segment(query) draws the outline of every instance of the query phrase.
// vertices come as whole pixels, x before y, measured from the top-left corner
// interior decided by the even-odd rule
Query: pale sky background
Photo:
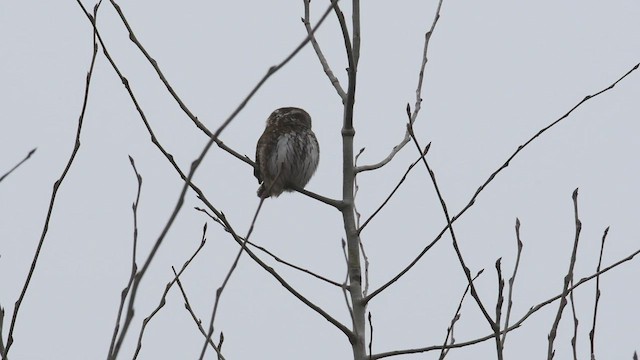
[[[423,95],[423,108],[414,128],[422,144],[433,142],[428,156],[451,212],[457,214],[484,180],[536,131],[557,119],[587,95],[603,89],[640,61],[640,2],[631,0],[444,1],[440,21],[432,38]],[[144,182],[139,207],[139,265],[144,260],[175,205],[183,182],[152,143],[121,82],[100,51],[91,86],[80,151],[59,193],[42,253],[16,325],[11,360],[106,359],[121,291],[130,273],[135,178],[127,156],[134,157]],[[571,193],[579,186],[579,209],[583,224],[575,279],[594,273],[603,230],[611,225],[603,261],[606,266],[640,248],[638,236],[640,73],[634,73],[610,91],[588,102],[517,156],[454,227],[471,273],[486,269],[476,285],[492,314],[496,296],[495,261],[501,257],[505,278],[511,274],[516,254],[514,223],[519,216],[524,249],[516,283],[512,319],[519,319],[529,308],[561,292],[575,231]],[[0,6],[0,175],[12,167],[34,147],[39,148],[32,158],[0,184],[0,305],[5,308],[3,340],[41,233],[54,181],[60,176],[72,149],[91,54],[92,28],[75,1],[1,1]],[[271,65],[280,62],[305,36],[302,1],[120,1],[135,32],[186,104],[211,130],[219,127]],[[377,163],[404,137],[407,101],[413,105],[425,31],[431,24],[437,1],[362,1],[362,42],[355,116],[356,150],[366,146],[360,164]],[[224,331],[226,359],[348,359],[353,356],[346,336],[295,298],[245,255],[222,297],[214,338]],[[341,195],[341,103],[310,45],[266,83],[220,138],[228,145],[251,158],[269,112],[281,106],[300,106],[310,112],[321,149],[320,167],[307,189],[336,199]],[[466,283],[447,235],[407,275],[372,301],[374,353],[441,344]],[[203,205],[191,193],[144,279],[137,297],[135,319],[119,359],[131,359],[142,320],[159,302],[164,287],[172,278],[171,266],[180,267],[199,245],[203,223],[209,222],[208,243],[181,278],[195,312],[208,325],[216,292],[239,247],[227,233],[192,207]],[[341,217],[337,210],[294,192],[266,201],[251,239],[290,261],[341,282],[346,274],[340,242],[344,236]],[[424,166],[417,166],[387,207],[361,234],[370,262],[371,291],[379,287],[404,267],[446,224]],[[112,57],[128,79],[157,136],[185,170],[207,140],[178,107],[134,44],[110,3],[104,1],[97,21]],[[640,260],[636,259],[602,276],[596,345],[598,359],[629,359],[640,346]],[[258,202],[252,168],[213,147],[194,180],[241,234],[245,234]],[[197,359],[203,342],[175,287],[145,333],[139,359]],[[360,174],[357,207],[366,219],[391,191],[417,153],[411,143],[384,169]],[[546,358],[547,336],[558,306],[554,302],[507,336],[506,357],[512,359]],[[346,325],[349,316],[340,290],[283,266],[262,255],[291,284]],[[332,67],[346,88],[346,58],[336,18],[332,14],[316,35]],[[579,358],[587,358],[595,288],[592,282],[574,292],[580,325],[578,340]],[[459,343],[491,333],[471,298],[465,301],[455,335]],[[567,307],[556,343],[556,359],[571,359],[572,319]],[[494,359],[495,343],[488,341],[449,353],[448,359]],[[313,0],[312,19],[317,20],[329,2]],[[438,351],[403,358],[435,359]],[[350,5],[344,0],[343,9],[350,18]]]

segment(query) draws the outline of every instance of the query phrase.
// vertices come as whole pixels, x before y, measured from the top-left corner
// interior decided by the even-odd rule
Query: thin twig
[[[282,264],[307,274],[315,278],[337,287],[343,288],[346,286],[343,284],[341,284],[335,281],[313,272],[307,269],[294,264],[284,260],[274,254],[265,248],[251,242],[247,242],[247,244],[255,248],[260,250],[270,256],[276,261]]]
[[[465,290],[462,295],[456,310],[448,328],[447,332],[440,355],[439,360],[443,360],[448,353],[450,348],[446,348],[447,344],[451,345],[455,344],[454,328],[456,323],[460,319],[461,315],[461,309],[465,298],[468,293],[470,288],[469,284],[467,284]],[[481,270],[474,276],[473,281],[474,281],[482,274],[484,270]]]
[[[348,60],[349,69],[353,69],[354,62],[353,61],[353,50],[350,37],[348,27],[344,15],[341,10],[337,2],[332,2],[331,7],[336,15],[341,28],[341,32],[343,36],[343,41],[345,48],[346,53]],[[343,101],[345,104],[349,99],[349,92]],[[351,79],[348,80],[351,82]]]
[[[120,326],[123,311],[127,296],[130,290],[136,274],[137,270],[136,258],[138,234],[138,220],[137,211],[140,198],[142,183],[142,178],[137,169],[133,157],[129,156],[129,159],[137,180],[137,188],[136,197],[132,205],[133,219],[133,230],[132,253],[132,262],[130,275],[127,284],[121,293],[121,297],[110,345],[107,358],[113,353]],[[133,316],[133,312],[132,314],[127,314],[127,316]]]
[[[200,360],[203,359],[206,352],[208,342],[209,342],[214,331],[214,323],[222,294],[227,285],[239,262],[241,256],[246,249],[248,241],[252,233],[259,214],[265,199],[266,198],[261,198],[250,225],[249,229],[235,258],[220,287],[216,291],[216,295],[207,335],[207,338],[204,343],[201,351]],[[271,189],[269,188],[266,193],[269,193]]]
[[[15,170],[19,167],[25,162],[34,154],[37,149],[36,147],[29,152],[25,158],[24,158],[7,172],[3,175],[0,178],[0,182],[1,182],[9,175]]]
[[[572,198],[574,206],[575,234],[574,242],[568,271],[564,279],[564,283],[559,305],[557,312],[548,337],[548,346],[547,359],[552,360],[555,353],[553,346],[557,333],[557,331],[562,315],[564,308],[567,304],[567,300],[566,298],[569,293],[569,288],[573,288],[571,284],[574,275],[573,272],[577,258],[576,258],[580,234],[582,225],[578,215],[578,205],[577,201],[578,195],[578,189],[576,188],[573,193]]]
[[[410,172],[427,154],[432,143],[428,143],[422,152],[419,158],[409,165],[408,169],[406,170],[404,174],[391,192],[378,208],[373,212],[371,216],[360,226],[358,230],[358,234],[362,233],[361,232],[370,222],[386,205],[391,199],[396,192],[404,182]]]
[[[221,331],[220,333],[218,347],[218,360],[223,360],[223,358],[221,354],[223,342],[224,342],[224,333]]]
[[[0,305],[0,358],[4,360],[9,360],[4,356],[5,352],[5,347],[2,332],[3,334],[3,329],[5,310]]]
[[[93,42],[92,53],[89,69],[86,78],[84,96],[80,113],[78,123],[73,150],[61,175],[54,183],[52,192],[43,228],[41,234],[31,265],[20,294],[15,304],[7,337],[7,341],[2,353],[2,358],[7,359],[8,353],[14,341],[13,334],[20,308],[25,296],[36,268],[40,253],[44,244],[58,191],[66,176],[80,148],[80,137],[86,109],[88,103],[89,91],[98,48],[95,32],[92,41]],[[87,13],[88,16],[94,21],[100,2],[94,7],[94,17]]]
[[[371,360],[372,354],[373,354],[372,350],[373,336],[373,332],[372,315],[370,311],[368,314],[368,319],[370,330],[369,350],[369,360]]]
[[[444,0],[440,0],[437,7],[430,29],[425,34],[425,40],[423,50],[422,61],[419,72],[417,88],[416,89],[416,97],[413,114],[411,114],[410,121],[412,125],[415,121],[421,108],[422,98],[422,90],[426,65],[428,61],[428,50],[431,37],[438,21],[440,17],[440,11]],[[409,132],[407,130],[404,137],[400,143],[393,147],[389,155],[378,163],[364,166],[356,167],[356,173],[378,169],[389,163],[402,148],[411,140]]]
[[[589,334],[590,344],[591,360],[595,360],[595,347],[594,343],[596,326],[597,313],[599,301],[601,295],[600,286],[600,278],[598,275],[596,278],[596,288],[592,328]],[[601,267],[602,260],[604,249],[605,242],[609,231],[609,226],[604,231],[602,238],[600,251],[598,264],[596,272],[599,272]]]
[[[366,296],[368,292],[369,286],[369,260],[366,254],[361,238],[359,238],[359,244],[362,256],[363,257],[365,270],[364,273],[365,282],[363,290],[363,296]]]
[[[166,303],[166,296],[173,285],[178,281],[180,276],[205,245],[206,241],[207,224],[205,223],[202,234],[201,242],[193,254],[185,262],[178,273],[175,273],[175,269],[172,265],[172,269],[174,272],[174,277],[166,286],[158,305],[143,321],[138,338],[136,349],[133,358],[133,360],[137,359],[142,346],[142,340],[147,326],[151,319],[163,308]],[[220,356],[219,350],[212,342],[212,346],[216,352]]]
[[[574,292],[573,291],[569,293],[569,300],[571,307],[571,314],[572,312],[574,326],[573,327],[573,336],[571,340],[571,344],[573,356],[573,360],[578,360],[577,353],[577,344],[578,328],[579,322],[576,311],[575,304]],[[571,285],[573,285],[573,277],[571,280]]]
[[[209,338],[208,339],[207,333],[202,326],[202,322],[197,316],[193,310],[178,275],[172,266],[172,269],[176,278],[176,282],[183,297],[185,304],[185,308],[190,314],[196,325],[204,338],[208,340],[209,345],[213,347],[216,352],[218,356],[218,360],[224,360],[224,356],[222,356],[222,345],[224,337],[221,331],[220,336],[220,340],[218,346]]]
[[[501,322],[502,310],[504,299],[503,290],[504,292],[504,279],[502,274],[501,263],[501,257],[495,262],[495,267],[497,272],[498,286],[498,294],[496,304],[496,315],[493,329],[494,331],[496,347],[497,355],[497,360],[503,360],[504,357],[503,352],[504,349],[500,339],[501,331]]]
[[[353,58],[355,67],[351,67],[353,69],[357,68],[358,63],[360,54],[360,44],[361,40],[360,31],[361,33],[360,26],[360,0],[352,0],[352,17],[353,39]]]
[[[214,135],[198,118],[195,114],[193,114],[175,91],[163,73],[156,61],[139,41],[123,12],[120,6],[114,1],[110,2],[115,9],[126,28],[129,34],[129,39],[135,44],[152,66],[156,72],[158,76],[169,92],[178,104],[181,109],[198,128],[210,138]],[[255,163],[245,155],[242,155],[226,145],[223,141],[218,138],[214,139],[217,146],[236,158],[254,167]]]
[[[361,222],[361,214],[358,209],[356,203],[355,205],[355,201],[358,195],[359,189],[358,178],[357,173],[354,177],[354,195],[353,193],[354,201],[354,205],[353,205],[356,216],[356,225],[359,230],[360,228]],[[359,150],[358,154],[355,155],[354,160],[354,167],[358,167],[358,160],[365,150],[365,148],[364,147]]]
[[[364,262],[364,283],[363,296],[367,295],[369,288],[369,260],[366,254],[362,240],[362,238],[358,236],[359,245]],[[357,208],[356,203],[356,199],[358,194],[359,188],[357,174],[355,174],[353,179],[354,179],[353,207],[356,217],[356,229],[358,229],[357,235],[359,234],[361,215]],[[359,158],[362,154],[366,148],[361,148],[357,155],[354,158],[354,167],[357,167],[357,162]]]
[[[515,230],[516,234],[517,246],[517,252],[516,261],[514,267],[513,273],[508,282],[509,286],[508,295],[508,304],[504,328],[509,328],[509,324],[512,308],[513,302],[512,298],[513,293],[514,283],[519,265],[523,246],[520,236],[520,219],[516,218]],[[501,345],[504,349],[506,338],[508,332],[504,332],[501,341]]]
[[[347,270],[345,275],[345,279],[342,288],[342,290],[345,302],[350,315],[350,318],[355,327],[355,319],[353,311],[353,308],[349,302],[349,298],[346,290],[350,290],[348,281],[349,279],[349,263],[346,246],[347,245],[345,240],[341,238],[341,244],[345,262],[347,266]]]
[[[346,205],[341,201],[326,197],[310,191],[306,189],[291,185],[291,188],[300,193],[306,196],[324,203],[333,207],[341,211]]]
[[[310,0],[304,0],[304,16],[302,19],[302,21],[308,34],[309,34],[311,43],[316,54],[322,66],[325,73],[338,94],[344,103],[346,99],[346,94],[341,86],[339,81],[331,69],[313,33],[312,28],[310,24]],[[333,0],[331,1],[337,4],[337,1]]]
[[[559,118],[540,130],[515,150],[499,168],[492,173],[482,185],[478,188],[465,207],[461,210],[451,219],[453,223],[459,219],[466,211],[474,205],[481,192],[495,179],[498,174],[502,172],[521,151],[543,134],[565,119],[584,103],[614,88],[619,83],[640,67],[640,63],[635,65],[623,75],[605,88],[600,90],[593,94],[585,97]],[[423,249],[405,268],[384,284],[367,296],[363,301],[369,301],[374,297],[396,282],[405,274],[417,264],[420,259],[425,255],[427,251],[437,243],[448,229],[450,224],[446,224],[432,242],[427,245]]]

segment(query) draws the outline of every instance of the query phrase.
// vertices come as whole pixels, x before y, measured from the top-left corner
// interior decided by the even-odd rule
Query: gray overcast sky
[[[588,95],[603,89],[640,61],[640,2],[631,0],[509,1],[445,1],[431,45],[416,133],[422,143],[432,142],[429,157],[450,210],[457,213],[489,175],[522,143]],[[183,183],[153,144],[119,79],[100,51],[92,81],[80,151],[58,195],[45,244],[15,329],[11,359],[105,359],[121,293],[130,271],[133,224],[131,209],[137,186],[127,155],[133,156],[144,181],[139,209],[139,260],[146,257],[174,207]],[[495,261],[501,257],[506,278],[511,275],[516,253],[514,223],[519,216],[524,249],[515,288],[513,318],[518,320],[530,307],[560,292],[574,237],[573,190],[579,186],[579,209],[583,225],[575,278],[594,273],[603,230],[611,225],[603,261],[607,265],[640,248],[638,236],[640,73],[634,73],[610,91],[584,104],[563,122],[530,145],[496,178],[454,227],[471,273],[486,269],[477,283],[483,300],[493,309],[496,293]],[[0,173],[4,173],[36,146],[36,155],[0,184],[0,304],[6,311],[2,336],[5,341],[11,316],[40,236],[53,183],[60,175],[72,149],[91,54],[92,28],[75,1],[13,1],[0,3]],[[218,127],[270,67],[282,60],[305,36],[302,1],[120,1],[120,5],[139,38],[192,112],[212,130]],[[365,147],[360,164],[377,163],[405,136],[405,104],[413,104],[425,32],[431,24],[437,1],[362,1],[362,41],[355,120],[357,149]],[[227,359],[348,359],[352,351],[345,336],[285,290],[245,255],[225,291],[216,322],[216,340],[221,329],[225,335],[224,352]],[[321,149],[320,167],[306,188],[332,198],[341,197],[341,103],[309,45],[263,87],[221,136],[227,145],[251,157],[269,112],[281,106],[303,106],[311,115]],[[441,344],[466,282],[447,236],[409,273],[370,304],[374,327],[373,353]],[[209,221],[208,242],[182,278],[195,312],[208,325],[215,295],[238,247],[219,226],[192,208],[202,204],[190,192],[183,208],[140,287],[134,321],[120,358],[132,358],[141,322],[158,303],[164,287],[172,278],[171,266],[180,267],[199,245],[204,222]],[[340,214],[334,209],[294,192],[266,202],[251,238],[283,258],[341,282],[346,272],[340,241],[344,237]],[[400,271],[444,226],[445,220],[425,169],[418,165],[390,203],[361,234],[370,262],[370,289],[376,289]],[[103,2],[97,21],[111,55],[128,79],[157,136],[185,170],[208,140],[184,115],[129,37],[110,2]],[[634,350],[640,350],[640,262],[636,259],[602,277],[596,351],[601,359],[630,359]],[[216,148],[211,149],[194,180],[241,234],[245,234],[258,202],[252,168]],[[175,288],[168,293],[166,305],[148,326],[139,359],[197,359],[203,341]],[[357,208],[366,219],[389,193],[418,153],[410,143],[386,168],[358,176]],[[538,359],[546,355],[547,335],[557,308],[556,302],[532,317],[507,338],[506,357],[514,359]],[[341,290],[279,265],[263,255],[291,284],[346,325],[350,321]],[[332,14],[316,35],[336,75],[346,87],[346,59],[337,21]],[[575,291],[579,321],[579,358],[587,358],[594,294],[593,282]],[[457,342],[474,339],[491,332],[472,300],[466,299],[456,330]],[[556,343],[556,359],[571,358],[572,317],[567,307]],[[449,359],[494,358],[493,341],[449,353]],[[312,19],[316,21],[329,2],[312,1]],[[406,358],[438,358],[436,352]]]

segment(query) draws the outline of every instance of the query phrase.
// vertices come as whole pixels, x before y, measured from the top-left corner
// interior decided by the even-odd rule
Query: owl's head
[[[311,129],[311,117],[305,110],[294,107],[284,107],[276,110],[271,114],[267,120],[267,127],[274,127],[279,128],[281,127],[285,129],[291,127],[293,128],[300,127],[307,129]]]

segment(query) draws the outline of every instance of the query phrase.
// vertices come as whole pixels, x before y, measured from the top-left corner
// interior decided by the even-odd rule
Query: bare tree
[[[591,358],[595,359],[596,322],[599,306],[601,275],[634,259],[640,249],[607,265],[603,263],[604,243],[610,228],[604,229],[597,268],[590,274],[577,279],[575,267],[578,257],[582,222],[579,217],[578,188],[572,194],[575,234],[566,274],[555,295],[541,302],[528,304],[529,310],[518,317],[513,312],[513,296],[525,242],[521,238],[521,221],[515,220],[515,264],[505,285],[501,258],[495,261],[495,297],[490,299],[477,288],[476,281],[483,272],[485,278],[491,276],[482,269],[474,269],[460,243],[455,224],[474,206],[480,194],[491,185],[528,146],[548,134],[559,124],[570,118],[574,112],[629,78],[640,65],[636,64],[574,104],[568,104],[564,112],[526,139],[486,178],[459,211],[453,210],[442,189],[429,155],[431,147],[413,128],[421,116],[424,84],[428,67],[431,39],[436,35],[445,3],[440,0],[426,28],[414,99],[406,107],[406,133],[384,157],[370,164],[357,164],[364,150],[356,151],[354,138],[358,124],[354,115],[358,85],[358,67],[361,54],[361,5],[359,0],[351,0],[348,14],[343,13],[344,1],[332,0],[322,5],[325,11],[313,22],[310,0],[303,0],[304,39],[278,63],[271,66],[240,103],[216,129],[209,129],[184,102],[156,60],[139,39],[125,12],[115,0],[96,4],[91,12],[78,0],[78,4],[93,32],[92,52],[73,150],[60,177],[55,181],[43,229],[21,292],[15,303],[11,317],[5,317],[4,308],[0,312],[0,350],[3,359],[9,360],[22,303],[28,295],[31,279],[38,270],[38,259],[46,239],[58,192],[80,148],[80,141],[91,88],[94,66],[100,50],[127,94],[157,151],[172,168],[183,185],[166,222],[147,254],[141,255],[138,244],[140,194],[143,186],[143,177],[132,156],[130,162],[136,178],[137,192],[132,206],[133,228],[130,277],[125,279],[118,308],[104,310],[115,312],[115,322],[106,355],[107,359],[128,358],[126,341],[135,341],[134,359],[139,357],[147,329],[153,326],[154,317],[164,308],[171,290],[182,298],[188,315],[203,340],[199,358],[204,359],[209,350],[219,359],[231,358],[225,353],[223,332],[215,325],[220,303],[243,255],[248,258],[290,295],[334,327],[351,347],[354,360],[370,360],[437,351],[441,360],[453,350],[489,341],[495,342],[496,358],[504,359],[507,335],[524,325],[528,318],[554,303],[557,309],[548,334],[547,359],[554,358],[557,336],[566,305],[570,305],[574,324],[571,344],[574,358],[579,358],[579,324],[574,290],[586,283],[595,283],[595,296],[589,340]],[[338,199],[301,188],[294,189],[321,206],[327,206],[340,214],[344,230],[343,249],[347,272],[344,281],[337,281],[290,260],[286,260],[267,247],[250,240],[265,199],[261,199],[246,230],[228,218],[223,210],[196,181],[195,175],[214,145],[236,160],[238,166],[256,167],[255,161],[223,142],[220,137],[266,82],[301,52],[307,45],[311,45],[326,76],[336,93],[343,115],[339,130],[342,138],[342,193]],[[458,305],[442,340],[435,339],[420,346],[374,353],[374,317],[368,309],[380,295],[397,285],[444,238],[450,238],[453,252],[466,282],[460,298],[451,300]],[[185,198],[192,193],[201,204],[189,214],[202,215],[221,228],[238,247],[222,282],[217,289],[208,322],[203,322],[192,304],[188,289],[182,285],[181,277],[206,244],[208,225],[204,224],[199,244],[168,281],[154,310],[142,317],[135,313],[140,287],[147,279],[146,275],[180,213],[184,213]],[[374,221],[416,168],[424,168],[423,184],[436,194],[445,226],[405,266],[377,287],[370,289],[369,275],[370,264],[362,231]],[[112,54],[112,49],[102,36],[98,16],[105,6],[111,6],[129,37],[194,128],[206,135],[209,139],[188,168],[182,167],[158,137],[125,73]],[[362,221],[358,206],[358,177],[375,173],[394,161],[401,151],[408,152],[415,148],[414,160],[377,208]],[[319,281],[341,291],[349,317],[345,320],[317,303],[291,282],[280,268],[274,268],[274,262],[308,277],[309,281]],[[346,81],[341,81],[315,34],[332,15],[340,28],[347,66]],[[486,331],[482,336],[459,342],[454,335],[465,301],[472,301]],[[34,151],[2,177],[0,182],[32,155]],[[132,330],[137,321],[141,324],[136,335]],[[375,338],[376,344],[385,340]]]

